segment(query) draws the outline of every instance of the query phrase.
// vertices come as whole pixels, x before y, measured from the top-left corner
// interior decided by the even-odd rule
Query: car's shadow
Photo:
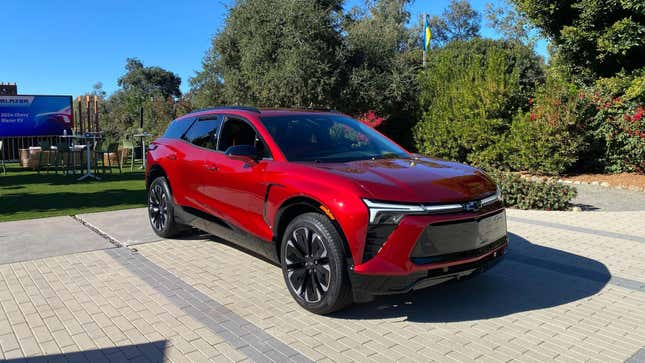
[[[504,316],[520,312],[553,307],[583,299],[595,294],[602,289],[611,277],[605,265],[595,260],[547,247],[536,245],[511,232],[509,250],[504,260],[491,270],[467,280],[451,282],[406,294],[378,297],[371,303],[357,305],[332,315],[337,318],[350,319],[377,319],[398,317],[417,322],[449,322],[477,320]]]

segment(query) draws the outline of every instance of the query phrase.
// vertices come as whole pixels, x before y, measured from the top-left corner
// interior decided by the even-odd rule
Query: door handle
[[[178,157],[174,154],[170,154],[169,156],[168,154],[168,159],[172,160],[176,160],[177,158]]]
[[[213,164],[210,164],[206,166],[207,170],[214,172],[218,171],[218,170],[217,166]]]

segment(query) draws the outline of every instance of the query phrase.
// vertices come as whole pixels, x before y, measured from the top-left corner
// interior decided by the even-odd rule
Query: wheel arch
[[[310,197],[302,196],[293,197],[284,201],[277,211],[273,228],[274,232],[274,242],[276,250],[276,255],[280,261],[280,254],[283,235],[289,223],[298,216],[305,213],[312,212],[326,215],[337,230],[342,240],[347,259],[353,263],[352,254],[343,229],[335,218],[330,218],[326,211],[321,208],[324,204]]]
[[[146,190],[149,190],[151,183],[157,178],[161,176],[165,177],[168,183],[168,186],[172,192],[171,182],[170,181],[167,174],[160,164],[155,164],[151,166],[150,167],[148,174],[146,178]]]

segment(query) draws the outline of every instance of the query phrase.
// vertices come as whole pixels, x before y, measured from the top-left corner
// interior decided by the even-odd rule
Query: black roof
[[[224,110],[233,110],[254,112],[259,114],[263,111],[303,111],[324,112],[341,113],[341,112],[333,109],[320,107],[289,108],[260,108],[249,106],[215,106],[217,107],[206,108],[193,111],[188,114],[198,113],[202,112]]]
[[[248,106],[218,106],[214,107],[197,110],[190,113],[195,113],[208,111],[225,110],[243,110],[258,113],[262,112],[257,108]]]

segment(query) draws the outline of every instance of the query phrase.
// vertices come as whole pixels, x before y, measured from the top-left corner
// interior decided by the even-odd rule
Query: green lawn
[[[18,164],[8,164],[6,176],[0,167],[0,222],[93,212],[143,207],[146,201],[144,175],[142,171],[118,173],[118,169],[114,170],[112,175],[108,174],[100,181],[93,180],[80,182],[76,181],[79,175],[43,174],[39,175],[33,171],[21,168]]]

